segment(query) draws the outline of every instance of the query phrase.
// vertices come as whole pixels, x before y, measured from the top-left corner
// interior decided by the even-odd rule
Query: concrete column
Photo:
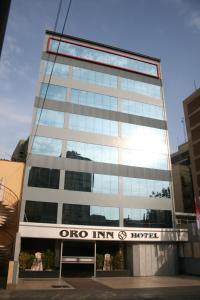
[[[13,273],[13,277],[12,282],[13,284],[17,284],[18,280],[19,272],[19,256],[21,249],[21,236],[19,231],[16,235],[15,247],[14,256],[14,260]]]

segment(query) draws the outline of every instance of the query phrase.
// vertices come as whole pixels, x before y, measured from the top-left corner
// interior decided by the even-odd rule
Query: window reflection
[[[69,69],[69,68],[66,64],[62,64],[55,62],[56,63],[49,61],[47,61],[43,60],[44,67],[45,71],[44,70],[45,74],[45,75],[49,75],[53,74],[51,75],[61,77],[66,77],[68,73]]]
[[[124,208],[124,226],[127,227],[136,227],[165,228],[171,228],[172,226],[172,216],[171,211],[163,210],[140,209],[130,208]]]
[[[33,138],[32,151],[30,151],[34,154],[35,154],[60,157],[61,156],[62,146],[62,140],[50,138],[44,137],[36,136],[34,137]]]
[[[155,119],[164,120],[164,117],[163,108],[159,106],[155,105],[147,104],[142,102],[124,99],[122,101],[121,99],[122,107],[122,112],[135,115],[142,116]]]
[[[98,118],[81,115],[71,114],[69,114],[69,128],[75,130],[87,132],[89,132],[111,136],[118,136],[118,122],[115,121]]]
[[[159,86],[148,83],[143,82],[130,79],[124,78],[122,78],[121,81],[121,86],[123,90],[125,90],[148,96],[157,98],[161,98],[161,87]]]
[[[104,207],[94,206],[84,205],[64,204],[63,207],[62,223],[65,224],[87,225],[104,226],[119,226],[119,208],[109,207]]]
[[[29,172],[28,185],[29,186],[35,187],[48,188],[59,189],[60,170],[54,169],[45,168],[35,167],[31,167]]]
[[[123,194],[127,196],[151,197],[156,198],[171,198],[169,185],[170,185],[169,181],[164,181],[145,179],[137,178],[123,177]]]
[[[36,120],[36,124],[47,126],[62,128],[64,127],[64,112],[54,111],[56,110],[40,109],[38,107],[37,111]]]
[[[40,96],[41,98],[45,98],[46,96],[46,99],[58,101],[65,101],[66,91],[67,93],[67,88],[62,86],[54,85],[45,83],[41,83]]]
[[[117,111],[117,98],[112,96],[105,95],[92,92],[75,89],[72,89],[71,92],[71,99],[72,103],[89,106],[98,108],[103,109],[112,110]]]
[[[24,218],[24,222],[28,222],[47,223],[57,223],[57,204],[55,203],[44,202],[32,201],[26,201],[25,212]]]
[[[118,150],[120,150],[121,155],[121,159],[120,163],[124,165],[142,167],[147,168],[151,168],[164,170],[168,170],[169,166],[168,165],[168,156],[164,154],[156,153],[148,151],[148,148],[146,151],[131,149],[119,149],[116,147],[105,146],[101,145],[91,144],[73,141],[67,141],[67,152],[66,157],[76,159],[83,159],[80,157],[84,157],[84,159],[100,162],[115,164],[118,164]]]
[[[85,172],[65,171],[65,186],[64,188],[68,190],[81,191],[97,193],[110,194],[118,194],[118,176],[105,175],[101,174],[97,174]]]
[[[110,65],[116,66],[127,69],[144,73],[151,75],[157,76],[157,67],[156,65],[131,58],[126,57],[115,54],[110,53],[95,49],[89,48],[85,46],[81,46],[62,41],[62,42],[56,40],[50,39],[50,44],[49,49],[57,53],[62,53],[67,55],[71,55],[77,57],[88,59],[94,61],[101,62]]]
[[[76,80],[81,80],[86,81],[92,84],[114,88],[117,88],[117,77],[112,75],[95,71],[92,71],[88,69],[83,68],[73,67],[73,79]]]

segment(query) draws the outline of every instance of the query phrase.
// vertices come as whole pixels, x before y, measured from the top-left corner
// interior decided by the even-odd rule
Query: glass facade
[[[107,175],[99,174],[84,172],[66,171],[65,174],[65,183],[64,187],[66,190],[81,191],[97,193],[108,194],[118,194],[118,176]]]
[[[137,178],[123,177],[123,194],[127,196],[151,197],[156,198],[169,198],[171,197],[170,192],[170,182],[166,181],[164,181],[145,179]]]
[[[93,107],[97,108],[110,110],[117,111],[117,98],[112,96],[105,95],[97,93],[86,91],[76,89],[72,89],[71,92],[71,102],[76,104]]]
[[[34,136],[36,137],[33,137],[32,151],[32,154],[45,155],[50,156],[61,157],[62,149],[62,140],[50,138],[38,136]]]
[[[41,109],[38,108],[37,110],[36,119],[36,124],[47,126],[62,128],[64,127],[64,112],[56,111],[55,110]]]
[[[84,205],[64,204],[63,207],[62,223],[65,224],[87,225],[102,226],[119,226],[119,208],[110,207],[94,206]]]
[[[69,128],[74,130],[88,132],[105,135],[112,136],[118,136],[118,122],[115,121],[98,118],[86,116],[85,115],[69,114]]]
[[[121,78],[121,88],[124,90],[148,96],[150,97],[161,98],[161,87],[157,85],[152,85],[154,84],[147,83],[140,81],[132,80],[134,79]]]
[[[45,83],[41,83],[40,95],[38,95],[42,98],[45,98],[49,100],[61,101],[65,101],[66,94],[67,92],[67,88],[62,86],[54,85]]]
[[[73,67],[73,79],[76,80],[80,80],[85,81],[89,83],[112,88],[117,88],[117,76],[112,75],[95,71],[90,70],[83,68]]]
[[[157,66],[154,64],[149,63],[119,55],[102,51],[84,46],[82,46],[74,44],[64,41],[61,42],[57,40],[50,39],[49,50],[58,53],[77,57],[107,64],[108,65],[114,66],[131,70],[155,76],[158,76],[157,70]]]
[[[30,201],[26,201],[25,212],[24,218],[24,222],[28,222],[45,223],[57,223],[57,204],[55,203],[46,202]]]
[[[28,182],[28,186],[35,187],[46,188],[59,189],[60,170],[54,169],[45,168],[35,167],[31,167],[29,173]]]
[[[117,164],[119,163],[125,165],[156,169],[167,170],[169,166],[168,165],[168,159],[167,155],[158,153],[151,152],[146,149],[146,151],[140,150],[119,148],[115,147],[91,144],[74,141],[67,141],[67,153],[66,157],[76,159],[82,159],[106,163]],[[120,162],[118,160],[118,154],[119,150],[121,155]]]
[[[47,61],[43,60],[44,68],[45,72],[44,70],[45,75],[50,75],[52,74],[53,76],[64,77],[64,79],[67,75],[69,71],[69,67],[65,64],[61,64],[56,62],[55,63],[51,61]]]
[[[172,226],[172,216],[171,211],[163,210],[142,209],[128,208],[124,208],[124,226],[127,227],[136,227],[157,228],[171,228]]]
[[[90,144],[73,141],[68,141],[67,144],[67,153],[66,157],[69,158],[78,159],[82,159],[94,161],[107,163],[116,164],[118,163],[118,152],[117,148],[113,147],[98,145],[94,144]]]
[[[163,120],[165,119],[163,109],[162,107],[155,105],[147,104],[142,102],[125,99],[122,99],[121,102],[121,107],[122,105],[121,111],[129,114],[141,116],[145,117],[150,118],[156,119]]]

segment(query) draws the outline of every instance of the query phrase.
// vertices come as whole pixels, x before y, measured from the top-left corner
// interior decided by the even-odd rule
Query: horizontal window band
[[[91,116],[104,119],[110,120],[127,123],[145,126],[155,128],[167,130],[167,122],[163,120],[154,119],[141,116],[133,115],[117,111],[113,111],[97,108],[75,104],[68,102],[55,101],[46,99],[44,104],[44,100],[42,98],[36,97],[35,102],[35,107],[39,108],[44,107],[42,108],[58,111],[72,113],[79,114],[87,116]]]
[[[36,155],[30,154],[27,162],[27,166],[31,166],[47,168],[65,170],[82,172],[86,172],[118,176],[125,177],[146,179],[167,181],[171,181],[171,172],[167,170],[160,170],[147,168],[135,167],[123,165],[117,165],[105,163],[96,162],[92,161],[79,160],[61,157],[58,158],[40,155]]]

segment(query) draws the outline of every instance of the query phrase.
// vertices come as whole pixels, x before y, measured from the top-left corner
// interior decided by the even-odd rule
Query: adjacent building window
[[[89,83],[112,88],[117,88],[117,77],[113,75],[108,74],[90,70],[83,68],[73,67],[73,79],[76,80],[81,80],[89,82]]]
[[[65,174],[65,184],[64,188],[68,190],[81,191],[97,193],[110,194],[118,194],[118,176],[114,176],[108,175],[99,174],[84,172],[66,171]]]
[[[133,79],[121,78],[121,88],[128,91],[144,95],[157,98],[161,98],[161,87],[157,85],[155,85],[148,83],[143,82],[134,80]]]
[[[28,222],[45,223],[57,223],[57,204],[55,203],[46,202],[30,201],[26,201],[25,212],[24,218],[24,222]]]
[[[137,178],[123,177],[123,194],[127,196],[143,197],[164,198],[169,198],[171,197],[170,192],[170,182],[168,181],[164,181],[145,179]]]
[[[85,205],[63,204],[63,208],[62,223],[65,224],[84,225],[105,226],[119,226],[119,208],[109,207],[93,206]]]
[[[61,77],[66,77],[69,71],[69,69],[68,65],[50,61],[43,61],[44,65],[45,75],[49,75],[53,74],[51,75]]]
[[[163,120],[165,119],[164,114],[163,107],[162,107],[155,105],[147,104],[142,102],[124,99],[122,99],[121,102],[121,107],[122,105],[121,111],[129,114],[141,116],[156,119]]]
[[[127,227],[137,227],[164,228],[171,228],[172,226],[172,218],[171,211],[163,210],[140,209],[130,208],[124,208],[124,226]]]
[[[118,163],[118,149],[114,147],[92,144],[84,143],[73,141],[68,141],[67,144],[67,152],[66,157],[69,158],[87,160],[116,164]]]
[[[46,188],[59,189],[60,170],[54,169],[45,168],[35,167],[31,167],[29,172],[28,185],[28,186],[35,187]]]
[[[103,109],[117,111],[117,98],[112,96],[105,95],[97,93],[86,91],[76,89],[72,89],[71,92],[71,102],[76,104],[93,107]]]
[[[105,135],[112,136],[118,136],[118,122],[116,121],[109,120],[81,115],[73,114],[69,114],[69,128],[74,130],[88,132]]]
[[[157,67],[156,65],[131,58],[95,49],[70,43],[70,42],[54,40],[55,39],[50,39],[49,48],[48,50],[58,53],[82,58],[88,60],[104,63],[108,65],[119,67],[121,68],[144,73],[149,75],[158,76]]]
[[[58,139],[48,138],[46,137],[36,136],[34,137],[33,138],[32,151],[30,151],[34,154],[45,155],[50,156],[61,157],[62,149],[62,140]]]
[[[36,124],[47,126],[62,128],[64,127],[64,112],[56,111],[55,110],[41,109],[38,108],[37,111],[36,120]]]
[[[45,98],[49,100],[61,101],[65,101],[66,94],[67,90],[67,88],[62,86],[49,84],[49,85],[46,83],[41,83],[40,96],[41,98]]]

